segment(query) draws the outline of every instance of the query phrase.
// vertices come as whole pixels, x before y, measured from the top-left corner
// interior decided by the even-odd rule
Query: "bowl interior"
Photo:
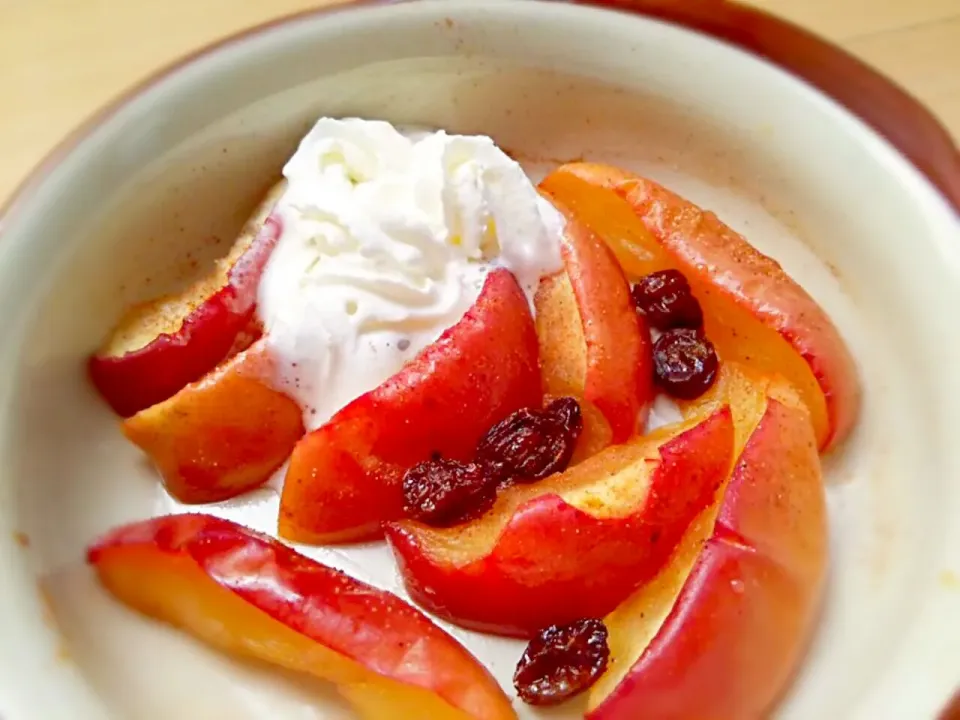
[[[223,48],[155,83],[95,129],[8,218],[0,248],[0,308],[7,324],[0,354],[0,559],[7,573],[0,603],[0,634],[13,639],[0,648],[0,714],[7,718],[115,717],[348,717],[328,689],[219,656],[123,610],[104,596],[83,564],[83,546],[114,524],[178,509],[160,489],[155,474],[120,436],[115,420],[85,380],[85,360],[128,303],[167,291],[203,271],[225,249],[308,125],[321,115],[355,115],[493,136],[536,175],[558,162],[579,157],[613,162],[646,173],[708,208],[778,260],[826,307],[851,345],[861,367],[866,396],[862,422],[850,444],[827,459],[833,554],[827,604],[806,664],[780,711],[786,717],[930,717],[952,687],[960,628],[948,610],[960,584],[960,539],[952,521],[960,509],[958,451],[950,436],[960,391],[956,374],[960,350],[946,310],[960,301],[960,256],[956,218],[929,186],[896,152],[857,120],[804,84],[736,49],[656,21],[540,2],[422,3],[306,18]],[[402,592],[385,548],[368,546],[309,553],[390,590]],[[274,530],[276,492],[265,489],[212,509],[261,529]],[[457,631],[508,686],[520,644]]]

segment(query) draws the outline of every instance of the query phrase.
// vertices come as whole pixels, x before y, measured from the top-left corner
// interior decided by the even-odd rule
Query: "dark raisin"
[[[547,410],[520,409],[492,427],[480,441],[477,448],[477,462],[496,469],[502,480],[526,483],[538,481],[556,472],[563,471],[569,465],[582,425],[579,406],[574,398],[564,398],[554,402]]]
[[[641,278],[633,287],[632,294],[636,309],[644,315],[651,326],[659,330],[664,330],[680,327],[697,328],[703,325],[703,314],[699,303],[693,295],[689,284],[685,276],[677,270],[670,269],[649,274]]]
[[[575,441],[579,436],[583,427],[583,421],[581,409],[579,402],[574,397],[561,397],[551,402],[544,410],[545,413],[557,419],[564,427],[568,432],[572,434]]]
[[[497,476],[484,466],[473,463],[462,463],[454,460],[435,457],[413,467],[406,472],[402,482],[402,488],[404,504],[403,511],[407,517],[438,527],[454,525],[478,516],[490,508],[496,499]]]
[[[558,704],[590,687],[606,669],[609,657],[606,628],[602,621],[595,619],[582,619],[563,626],[551,626],[541,631],[529,644],[519,662],[514,675],[514,684],[520,698],[528,704],[541,706]]]
[[[714,347],[701,330],[679,328],[664,332],[656,341],[653,348],[655,379],[657,385],[670,395],[679,399],[692,400],[706,392],[713,384],[717,376],[719,361]]]

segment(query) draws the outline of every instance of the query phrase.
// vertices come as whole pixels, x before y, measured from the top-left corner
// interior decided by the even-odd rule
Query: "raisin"
[[[529,644],[519,662],[514,675],[514,684],[520,698],[528,704],[541,706],[558,704],[590,687],[606,669],[609,660],[608,633],[602,621],[595,619],[582,619],[563,626],[554,625],[540,631]]]
[[[520,409],[492,427],[480,441],[477,448],[477,461],[495,470],[502,480],[526,483],[534,482],[567,468],[572,457],[582,426],[579,404],[572,398],[560,398],[544,410]]]
[[[703,314],[700,304],[693,295],[689,284],[685,276],[677,270],[671,269],[652,273],[641,278],[632,288],[632,295],[636,309],[645,316],[650,325],[659,330],[666,330],[680,327],[697,328],[703,325]]]
[[[583,421],[581,409],[579,402],[575,398],[569,397],[561,397],[551,402],[544,410],[546,414],[553,417],[559,421],[567,431],[572,434],[575,441],[579,436],[583,427]]]
[[[457,524],[473,518],[488,510],[495,502],[498,477],[486,467],[475,463],[464,463],[435,456],[431,459],[420,463],[407,471],[402,481],[403,511],[406,516],[433,526],[443,527]]]
[[[712,344],[701,330],[684,328],[678,328],[664,332],[656,341],[653,348],[655,379],[657,385],[670,395],[679,399],[692,400],[706,392],[715,381],[719,366],[717,354]]]

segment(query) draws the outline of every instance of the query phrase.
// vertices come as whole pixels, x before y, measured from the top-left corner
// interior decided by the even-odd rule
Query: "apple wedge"
[[[262,484],[281,466],[305,432],[301,409],[295,401],[272,387],[273,362],[263,343],[259,341],[227,361],[196,383],[191,383],[171,397],[126,419],[121,425],[123,434],[147,454],[158,469],[169,493],[184,503],[206,503],[224,500]]]
[[[146,615],[178,627],[218,649],[256,659],[333,682],[364,719],[379,720],[389,717],[426,717],[445,720],[508,720],[516,717],[508,699],[490,674],[456,641],[417,610],[397,597],[315,562],[275,540],[228,521],[207,515],[191,514],[167,516],[136,523],[112,531],[89,548],[87,557],[104,587],[125,604]]]
[[[189,383],[198,380],[232,352],[243,348],[243,333],[249,326],[254,314],[260,277],[281,233],[280,218],[270,213],[285,187],[282,181],[272,188],[247,223],[227,256],[218,262],[214,271],[179,294],[166,296],[132,307],[121,320],[107,341],[89,361],[89,371],[93,384],[118,415],[126,417],[168,398]]]
[[[706,332],[723,361],[739,362],[768,374],[779,373],[798,389],[811,415],[820,449],[824,451],[838,444],[850,433],[860,409],[860,388],[856,366],[842,338],[822,308],[770,258],[765,256],[716,217],[649,180],[606,165],[575,163],[563,166],[546,177],[540,187],[550,197],[568,208],[582,223],[607,242],[628,276],[635,279],[654,271],[675,267],[685,274],[704,311]]]
[[[478,442],[490,427],[520,407],[539,407],[542,400],[536,332],[528,303],[514,276],[504,269],[490,273],[474,306],[462,318],[389,380],[347,405],[323,426],[305,436],[293,450],[282,494],[279,521],[279,534],[295,542],[322,543],[351,541],[379,536],[381,523],[402,517],[402,477],[406,470],[438,453],[447,459],[470,460]]]
[[[580,404],[583,422],[583,427],[570,464],[576,464],[598,452],[613,442],[613,432],[605,415],[598,407],[585,398],[586,344],[581,317],[569,278],[564,271],[542,278],[535,296],[536,324],[542,381],[545,394],[544,405],[548,404],[550,399],[562,397],[575,397]]]
[[[567,220],[561,242],[564,271],[543,279],[535,297],[535,303],[542,372],[545,392],[552,395],[572,395],[599,409],[608,424],[612,442],[623,442],[643,427],[650,404],[654,398],[652,356],[649,333],[642,318],[635,311],[628,282],[616,258],[608,247],[560,202],[552,199]],[[601,433],[603,429],[592,431],[588,428],[588,434]],[[584,416],[589,425],[591,415]]]
[[[733,458],[734,436],[730,411],[725,406],[702,417],[606,449],[576,466],[534,485],[516,485],[502,492],[495,506],[475,522],[449,528],[433,528],[411,520],[388,524],[385,529],[410,596],[428,611],[467,628],[528,638],[540,628],[581,618],[603,616],[654,575],[668,559],[694,518],[714,501],[716,491],[729,474]]]
[[[718,503],[694,522],[673,557],[656,578],[638,590],[605,619],[611,652],[610,667],[588,694],[588,720],[705,720],[749,720],[766,716],[797,667],[815,623],[824,584],[827,559],[826,506],[815,437],[806,407],[790,388],[772,379],[763,385],[744,382],[743,376],[725,382],[744,443],[736,465]],[[739,371],[729,364],[724,368],[728,376]]]

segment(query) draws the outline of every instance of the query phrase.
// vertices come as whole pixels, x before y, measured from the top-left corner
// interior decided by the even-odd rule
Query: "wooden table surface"
[[[274,17],[338,0],[53,0],[0,0],[0,134],[0,202],[54,144],[91,113],[151,71],[214,39]],[[745,0],[832,39],[895,79],[938,114],[956,138],[960,138],[960,0]]]

